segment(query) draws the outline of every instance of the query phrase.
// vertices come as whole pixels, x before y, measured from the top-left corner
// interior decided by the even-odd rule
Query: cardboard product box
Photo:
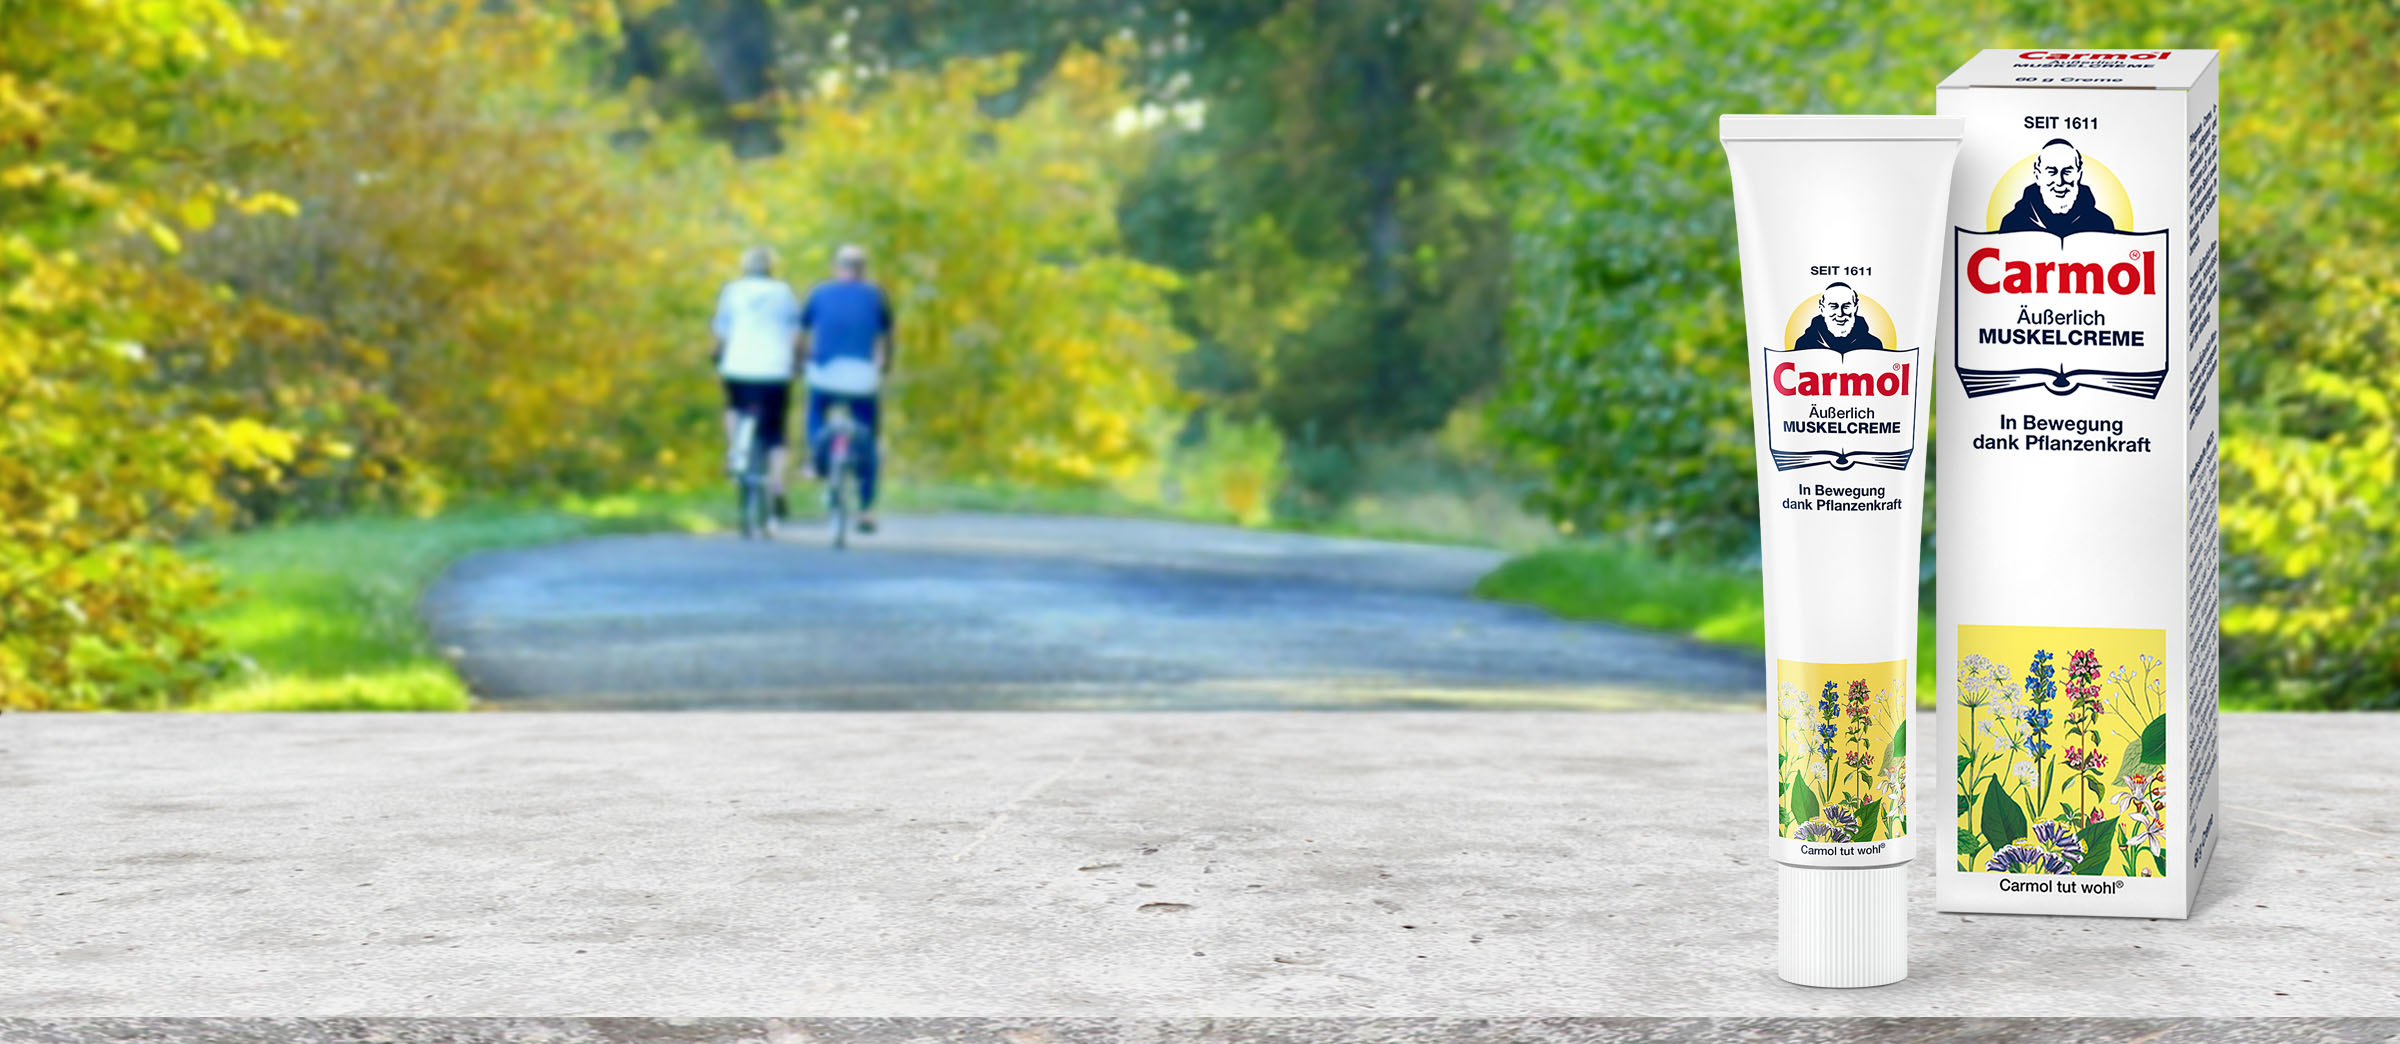
[[[2218,706],[2218,71],[2215,51],[1985,50],[1938,86],[1937,112],[1967,120],[1952,187],[1948,284],[1938,339],[1936,434],[1938,721],[1946,755],[1927,762],[1955,773],[1956,831],[1935,832],[1938,907],[1944,911],[2187,917],[2216,840]]]

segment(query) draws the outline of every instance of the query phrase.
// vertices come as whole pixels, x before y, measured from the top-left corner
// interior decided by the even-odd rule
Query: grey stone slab
[[[2400,1016],[2400,832],[2389,765],[2400,716],[2231,716],[2224,722],[2222,843],[2195,917],[2174,921],[1940,915],[1931,911],[1931,866],[1919,863],[1911,979],[1863,992],[1799,989],[1774,978],[1771,874],[1756,787],[1771,728],[1752,713],[1020,713],[329,716],[0,716],[0,1015],[699,1015],[741,1012],[796,1016],[1939,1016]]]
[[[1962,1019],[1770,1018],[1746,1019],[1649,1018],[1455,1019],[981,1019],[957,1018],[739,1019],[78,1019],[0,1018],[0,1042],[7,1044],[583,1044],[1682,1044],[1695,1041],[1747,1044],[2003,1044],[2036,1039],[2044,1044],[2256,1044],[2260,1042],[2363,1044],[2400,1040],[2400,1019]]]

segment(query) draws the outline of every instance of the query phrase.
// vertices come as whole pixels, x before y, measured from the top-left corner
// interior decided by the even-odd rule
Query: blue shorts
[[[830,440],[825,437],[829,412],[835,404],[844,405],[860,432],[853,449],[862,510],[871,508],[875,502],[879,469],[877,447],[880,402],[876,396],[850,396],[812,388],[808,390],[807,421],[812,460],[820,476],[830,470],[829,454]]]

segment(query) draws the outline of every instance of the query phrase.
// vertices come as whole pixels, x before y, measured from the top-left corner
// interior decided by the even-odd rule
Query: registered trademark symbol
[[[2128,255],[2130,260],[2138,261],[2141,257],[2141,251],[2137,250],[2130,250]]]

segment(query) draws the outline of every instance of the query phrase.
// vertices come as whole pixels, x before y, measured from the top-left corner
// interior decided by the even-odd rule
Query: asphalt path
[[[1326,537],[1150,520],[951,514],[888,519],[883,532],[836,553],[813,528],[767,544],[719,536],[619,536],[468,557],[432,587],[421,606],[435,639],[478,694],[495,707],[533,709],[864,709],[1665,708],[1750,705],[1763,681],[1757,655],[1629,628],[1557,620],[1540,611],[1473,599],[1472,583],[1505,556],[1483,549]]]

